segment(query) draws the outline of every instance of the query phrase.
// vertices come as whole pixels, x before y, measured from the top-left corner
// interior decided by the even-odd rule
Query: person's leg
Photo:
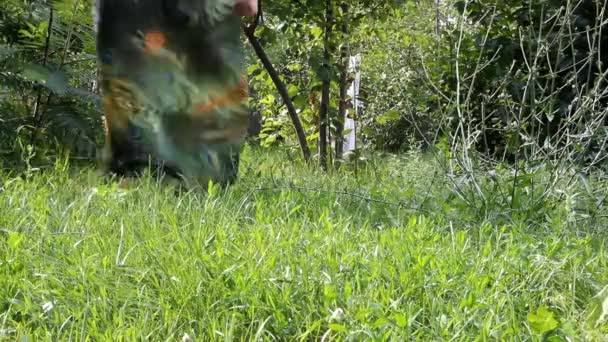
[[[198,35],[190,34],[196,27],[185,31],[185,35],[171,37],[175,50],[167,50],[168,54],[186,54],[191,57],[186,73],[180,74],[177,69],[172,67],[172,60],[164,60],[161,55],[151,55],[146,51],[125,43],[134,27],[146,27],[145,17],[134,23],[128,21],[123,7],[131,11],[135,10],[121,2],[111,2],[112,6],[101,7],[101,19],[98,34],[98,52],[102,66],[104,82],[103,91],[107,101],[105,108],[107,129],[106,140],[106,160],[111,172],[126,175],[138,174],[133,170],[149,166],[149,157],[153,158],[153,164],[170,164],[169,168],[191,177],[205,179],[211,177],[223,183],[232,183],[238,175],[240,138],[234,132],[246,131],[247,120],[245,103],[237,107],[231,102],[243,102],[247,97],[247,92],[241,91],[241,85],[235,90],[229,77],[218,81],[227,85],[226,94],[217,94],[217,100],[201,104],[214,109],[206,110],[200,114],[189,113],[190,108],[184,108],[184,112],[178,115],[169,115],[163,112],[156,113],[164,123],[161,131],[138,127],[131,117],[130,112],[139,113],[141,99],[132,98],[133,94],[147,94],[152,98],[155,91],[163,86],[165,96],[180,90],[170,86],[174,83],[156,83],[154,88],[146,87],[146,83],[139,82],[136,76],[154,74],[159,68],[147,70],[145,66],[153,63],[141,63],[133,64],[131,60],[151,61],[173,75],[173,79],[186,79],[196,86],[195,80],[201,79],[210,71],[205,67],[206,60],[192,57],[203,55],[201,51],[217,48]],[[257,11],[257,0],[238,0],[232,20],[222,25],[235,25],[222,43],[234,49],[235,42],[239,42],[240,26],[234,17],[244,15],[254,15]],[[215,134],[221,130],[225,131],[225,137],[219,137],[219,145],[212,144],[211,154],[206,153],[203,148],[190,148],[199,139],[207,140],[203,135]],[[229,72],[235,69],[230,63],[234,64],[237,58],[218,60],[219,65]],[[189,118],[193,120],[192,124],[179,128],[179,121],[190,122]],[[116,86],[123,78],[129,87],[124,88]],[[186,95],[194,103],[199,100],[193,96],[196,92]],[[110,60],[103,54],[114,50]],[[120,23],[125,29],[115,29],[116,23]],[[186,44],[193,38],[199,43]],[[212,163],[208,162],[210,155],[216,160]],[[144,10],[149,2],[140,5]],[[173,24],[167,21],[166,26],[171,28]],[[201,84],[203,91],[209,85]],[[172,125],[180,129],[172,130]],[[189,49],[176,49],[184,46]]]

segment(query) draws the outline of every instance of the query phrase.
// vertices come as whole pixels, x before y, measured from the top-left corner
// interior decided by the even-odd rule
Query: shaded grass
[[[545,307],[557,324],[548,335],[594,341],[606,339],[608,328],[591,318],[595,296],[608,282],[604,205],[598,199],[608,192],[598,179],[586,194],[582,183],[564,185],[539,197],[522,185],[518,208],[502,194],[511,181],[506,173],[482,181],[487,199],[477,202],[464,201],[436,164],[417,155],[377,157],[360,166],[356,175],[352,164],[326,175],[292,160],[283,152],[263,153],[247,149],[239,182],[225,190],[214,188],[209,196],[193,193],[175,196],[171,188],[161,186],[149,176],[127,190],[118,189],[115,182],[104,182],[93,169],[68,170],[58,164],[57,170],[32,175],[26,179],[5,176],[0,194],[0,340],[27,336],[33,340],[175,340],[187,336],[195,340],[415,340],[428,341],[541,340],[543,328],[535,327],[529,315]],[[540,173],[534,180],[541,189],[546,178]],[[538,203],[532,213],[529,203]]]

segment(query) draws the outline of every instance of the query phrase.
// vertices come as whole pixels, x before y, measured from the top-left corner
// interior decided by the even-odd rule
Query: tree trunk
[[[255,31],[258,24],[257,18],[254,23],[244,28],[244,32],[258,57],[267,71],[285,104],[289,115],[291,119],[295,129],[304,159],[306,162],[310,161],[311,154],[309,149],[304,130],[295,108],[289,96],[287,89],[278,74],[272,63],[266,54],[262,46],[255,35]]]
[[[341,29],[342,33],[342,44],[340,52],[340,61],[339,66],[340,70],[339,97],[339,103],[338,116],[335,125],[336,129],[335,146],[335,150],[336,160],[342,159],[344,146],[344,136],[343,136],[345,116],[346,116],[347,103],[346,96],[347,98],[348,76],[348,5],[346,1],[342,1],[340,6],[342,11],[342,25]]]
[[[43,86],[38,84],[37,89],[37,93],[36,100],[34,105],[33,120],[34,124],[33,125],[34,127],[30,137],[30,144],[33,145],[35,144],[36,136],[40,128],[42,117],[41,110]],[[49,10],[49,18],[47,30],[47,35],[45,40],[44,55],[42,63],[42,67],[46,67],[48,61],[50,49],[50,42],[52,34],[52,30],[54,22],[54,9],[51,3]]]
[[[73,13],[68,32],[64,45],[59,65],[55,70],[56,72],[60,72],[65,65],[68,54],[70,52],[71,42],[74,32],[74,18],[77,8],[75,7],[79,4],[75,1],[73,8]],[[39,129],[45,118],[45,114],[51,106],[51,102],[53,98],[53,93],[51,90],[48,94],[47,99],[45,103],[45,110],[41,112],[37,120],[36,129]],[[49,25],[49,29],[51,29],[52,20],[53,16],[53,9],[51,4],[51,11]],[[50,36],[50,30],[49,32],[49,38]]]
[[[322,90],[319,114],[319,157],[320,165],[323,169],[327,169],[328,137],[328,131],[329,127],[328,122],[328,113],[330,97],[330,84],[331,80],[330,57],[330,38],[332,34],[333,19],[332,0],[326,0],[326,22],[324,42],[324,47],[323,68],[325,69],[324,78],[322,82]]]

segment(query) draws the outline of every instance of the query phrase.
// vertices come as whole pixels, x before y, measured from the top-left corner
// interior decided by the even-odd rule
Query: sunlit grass
[[[522,194],[520,209],[501,197],[492,182],[482,182],[488,198],[485,205],[475,207],[460,198],[436,164],[416,155],[377,158],[358,166],[347,165],[328,175],[291,160],[284,152],[264,153],[246,150],[239,182],[225,190],[215,188],[209,196],[195,193],[176,195],[171,187],[160,186],[151,177],[136,182],[127,190],[118,189],[116,183],[102,180],[94,170],[35,172],[25,179],[3,176],[0,192],[0,340],[24,338],[31,340],[198,340],[411,340],[428,341],[541,340],[543,331],[554,337],[599,341],[608,337],[608,330],[593,299],[608,283],[608,262],[603,205],[593,201],[608,192],[598,183],[595,192],[582,196],[575,187],[564,188],[566,196],[558,201],[549,196],[531,213]],[[499,179],[499,187],[513,182]]]

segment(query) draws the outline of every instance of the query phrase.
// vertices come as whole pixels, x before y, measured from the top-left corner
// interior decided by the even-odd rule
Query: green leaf
[[[255,73],[260,70],[260,69],[259,65],[255,64],[251,64],[247,69],[247,73],[250,75],[254,74]]]
[[[324,287],[324,291],[323,291],[326,298],[330,301],[332,301],[336,299],[337,295],[335,288],[333,285],[325,285]]]
[[[557,328],[559,325],[558,321],[554,317],[554,313],[543,307],[537,309],[536,313],[529,313],[527,316],[529,322],[532,328],[536,333],[540,334],[544,334]]]
[[[208,184],[208,189],[207,187],[209,197],[217,197],[217,196],[220,192],[221,188],[221,184],[217,183],[218,184],[214,183],[212,179],[209,179]]]
[[[38,82],[45,83],[49,77],[51,73],[48,69],[40,65],[36,64],[32,64],[25,66],[21,74],[29,80]]]
[[[348,331],[346,327],[342,325],[333,323],[335,324],[329,324],[328,326],[330,330],[337,332],[345,333]]]
[[[293,85],[289,85],[288,90],[289,97],[292,98],[297,95],[297,94],[299,90],[297,86]]]
[[[591,313],[589,317],[590,321],[593,326],[598,327],[607,321],[608,321],[608,286],[606,286],[595,296],[593,298],[591,304]]]
[[[388,122],[397,120],[400,116],[399,112],[395,110],[390,110],[385,113],[377,117],[376,120],[379,124],[387,124]]]
[[[293,102],[294,106],[299,107],[304,107],[306,104],[307,99],[305,96],[301,95],[297,95],[293,100]]]
[[[555,335],[547,337],[546,341],[549,342],[567,342],[569,341],[565,338],[561,336],[557,335]]]
[[[373,327],[376,328],[382,327],[388,324],[390,322],[384,317],[380,317],[373,323],[372,324]]]
[[[302,65],[298,63],[293,63],[295,64],[291,64],[288,66],[288,70],[293,71],[298,71],[302,70]]]
[[[20,233],[16,232],[12,233],[10,233],[8,237],[8,246],[13,250],[17,250],[21,244],[24,239],[24,235]]]
[[[36,37],[29,32],[29,31],[22,29],[21,29],[17,32],[23,37],[29,38],[33,38]]]
[[[46,86],[55,93],[59,95],[64,95],[69,92],[69,87],[66,75],[61,72],[57,71],[51,73],[46,81]]]
[[[260,100],[260,103],[266,105],[266,106],[270,106],[274,105],[276,101],[276,97],[274,95],[270,94],[269,94],[264,97],[264,98]]]
[[[315,39],[319,39],[322,35],[323,33],[323,29],[317,26],[316,26],[311,29],[311,33]]]
[[[403,328],[407,326],[408,322],[408,321],[405,315],[401,313],[397,313],[393,315],[392,318],[400,328]]]

